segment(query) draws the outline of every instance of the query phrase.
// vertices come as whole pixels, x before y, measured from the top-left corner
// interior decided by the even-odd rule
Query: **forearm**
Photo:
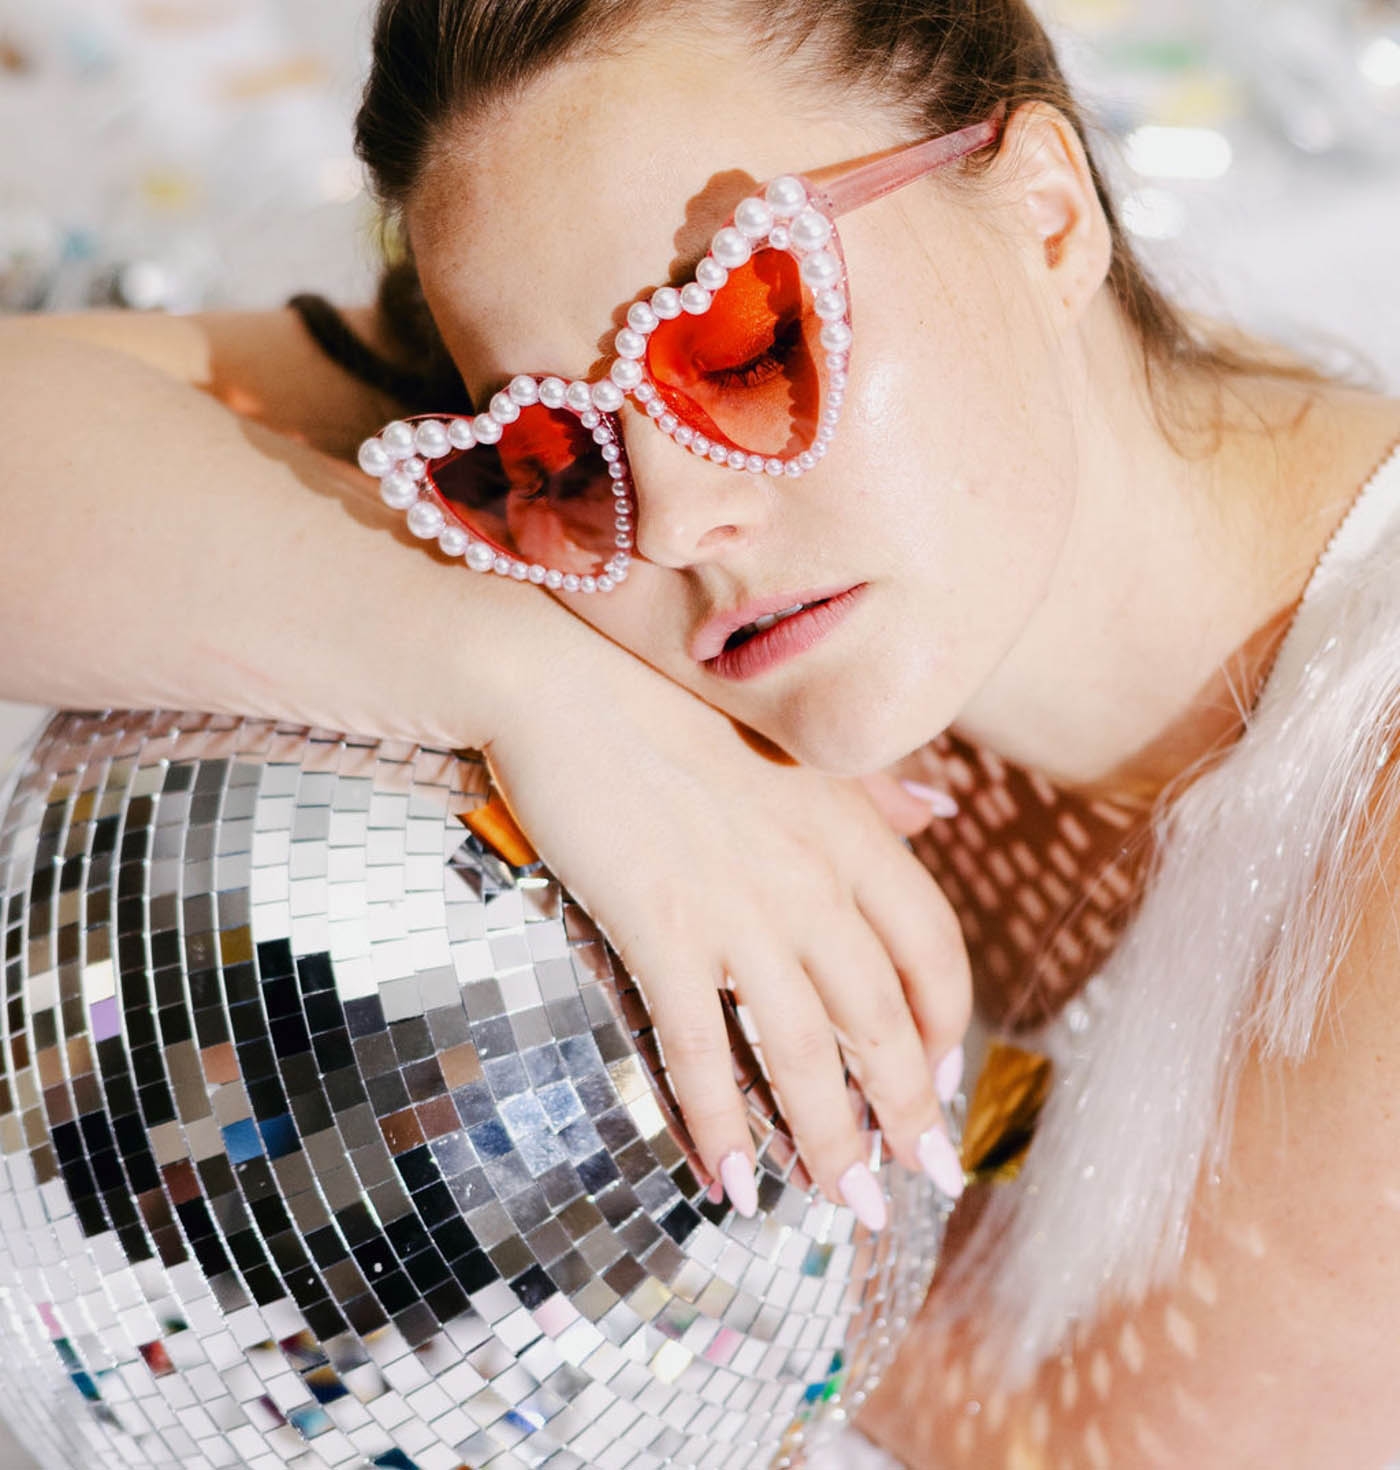
[[[106,311],[30,318],[23,324],[42,334],[116,351],[213,396],[237,413],[341,459],[352,459],[357,444],[403,410],[402,405],[358,379],[324,356],[295,312],[284,310],[173,315],[157,312]],[[390,356],[393,351],[379,331],[377,314],[371,306],[345,310],[346,322],[367,345]]]
[[[483,745],[496,735],[506,710],[549,683],[549,673],[583,657],[625,659],[537,590],[473,574],[413,541],[359,470],[236,416],[200,392],[128,356],[19,322],[0,325],[0,422],[6,447],[0,485],[0,697],[66,706],[182,707],[263,715],[364,733],[463,745]]]

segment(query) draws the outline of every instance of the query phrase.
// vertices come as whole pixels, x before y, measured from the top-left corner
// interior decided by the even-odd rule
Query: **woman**
[[[754,1207],[749,1150],[713,989],[728,977],[750,1008],[813,1177],[878,1229],[884,1207],[841,1094],[843,1055],[876,1107],[894,1152],[958,1192],[937,1098],[954,1091],[973,952],[980,1005],[1006,1024],[1051,1018],[1113,948],[1121,923],[1065,959],[1051,995],[1027,959],[1124,845],[1123,827],[1208,792],[1235,847],[1202,849],[1223,874],[1267,856],[1241,737],[1315,567],[1361,492],[1393,494],[1400,405],[1188,326],[1143,276],[1116,224],[1044,34],[1022,4],[737,3],[720,7],[386,0],[360,127],[361,153],[402,223],[435,335],[398,276],[380,312],[350,318],[383,358],[378,363],[312,306],[303,313],[350,371],[320,361],[293,317],[188,322],[85,320],[4,328],[4,410],[36,452],[12,457],[5,552],[6,693],[48,703],[192,704],[485,748],[523,824],[644,984],[701,1159],[741,1211]],[[960,1232],[967,1242],[862,1425],[907,1465],[1366,1464],[1400,1445],[1387,1326],[1400,1300],[1386,1067],[1396,1055],[1396,1008],[1385,987],[1396,854],[1388,764],[1347,765],[1351,821],[1287,866],[1347,858],[1346,932],[1283,1073],[1247,1005],[1230,1008],[1178,1058],[1171,1045],[1226,987],[1192,973],[1117,1012],[1067,1060],[1083,1124],[1048,1121],[1026,1164],[1037,1184]],[[625,483],[615,518],[629,558],[603,595],[476,575],[382,535],[386,512],[350,457],[370,427],[409,412],[455,416],[503,391],[523,413],[553,376],[619,388],[593,400]],[[1029,772],[1085,840],[1062,909],[967,926],[851,783],[924,748],[917,772],[942,771],[979,803],[971,769]],[[719,310],[726,223],[747,198],[785,204],[795,174],[829,201],[857,176],[864,204],[839,213],[839,277],[767,280],[769,336],[743,356],[730,335],[691,334],[670,368],[639,347],[674,425],[655,431],[617,334],[661,330],[634,306],[691,283],[695,324]],[[1122,1121],[1137,1077],[1093,1091],[1103,1059],[1177,1057],[1163,1105]],[[974,886],[997,857],[946,821],[921,845],[940,877]],[[932,136],[960,140],[888,198],[850,163],[898,159]],[[1142,1137],[1126,1187],[1095,1183],[1096,1139]],[[876,786],[903,831],[926,824],[937,791]],[[1231,928],[1197,896],[1166,912],[1200,944]],[[853,339],[819,334],[846,315],[808,305],[823,288],[848,295]],[[722,465],[695,451],[700,415],[720,426]],[[1369,721],[1384,755],[1392,710],[1383,678]],[[362,462],[392,477],[396,429]],[[1036,1156],[1079,1169],[1057,1197]],[[743,419],[773,382],[785,412]],[[1054,863],[1020,834],[1016,863]],[[1168,1129],[1184,1113],[1207,1118],[1206,1133]],[[515,485],[537,509],[550,482]]]

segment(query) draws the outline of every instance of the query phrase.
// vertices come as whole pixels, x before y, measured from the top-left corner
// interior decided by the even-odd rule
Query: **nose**
[[[742,547],[759,533],[770,515],[775,482],[766,475],[737,471],[684,448],[640,413],[631,412],[622,431],[636,500],[635,547],[641,558],[667,568],[680,568],[713,561]]]

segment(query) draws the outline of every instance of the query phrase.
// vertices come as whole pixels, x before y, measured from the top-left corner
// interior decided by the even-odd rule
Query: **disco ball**
[[[0,906],[5,928],[5,1003],[0,1069],[0,1411],[45,1470],[380,1467],[396,1470],[793,1465],[866,1395],[924,1296],[946,1216],[931,1184],[885,1163],[893,1225],[875,1238],[811,1190],[734,1010],[735,1042],[760,1164],[760,1214],[750,1221],[709,1202],[693,1168],[641,999],[590,921],[526,850],[515,850],[478,758],[227,717],[108,714],[58,716],[42,734],[0,814]]]

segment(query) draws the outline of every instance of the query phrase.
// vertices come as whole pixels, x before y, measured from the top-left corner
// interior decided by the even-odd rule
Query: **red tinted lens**
[[[475,535],[514,559],[578,575],[598,575],[616,553],[614,482],[590,432],[571,411],[536,405],[522,409],[519,419],[506,427],[498,445],[479,445],[432,465],[430,473],[443,504]]]
[[[662,321],[648,338],[647,365],[663,400],[680,419],[710,438],[747,452],[787,459],[813,446],[825,391],[826,355],[820,343],[821,321],[814,310],[811,293],[801,279],[798,261],[785,250],[761,249],[746,264],[732,271],[707,312]]]

